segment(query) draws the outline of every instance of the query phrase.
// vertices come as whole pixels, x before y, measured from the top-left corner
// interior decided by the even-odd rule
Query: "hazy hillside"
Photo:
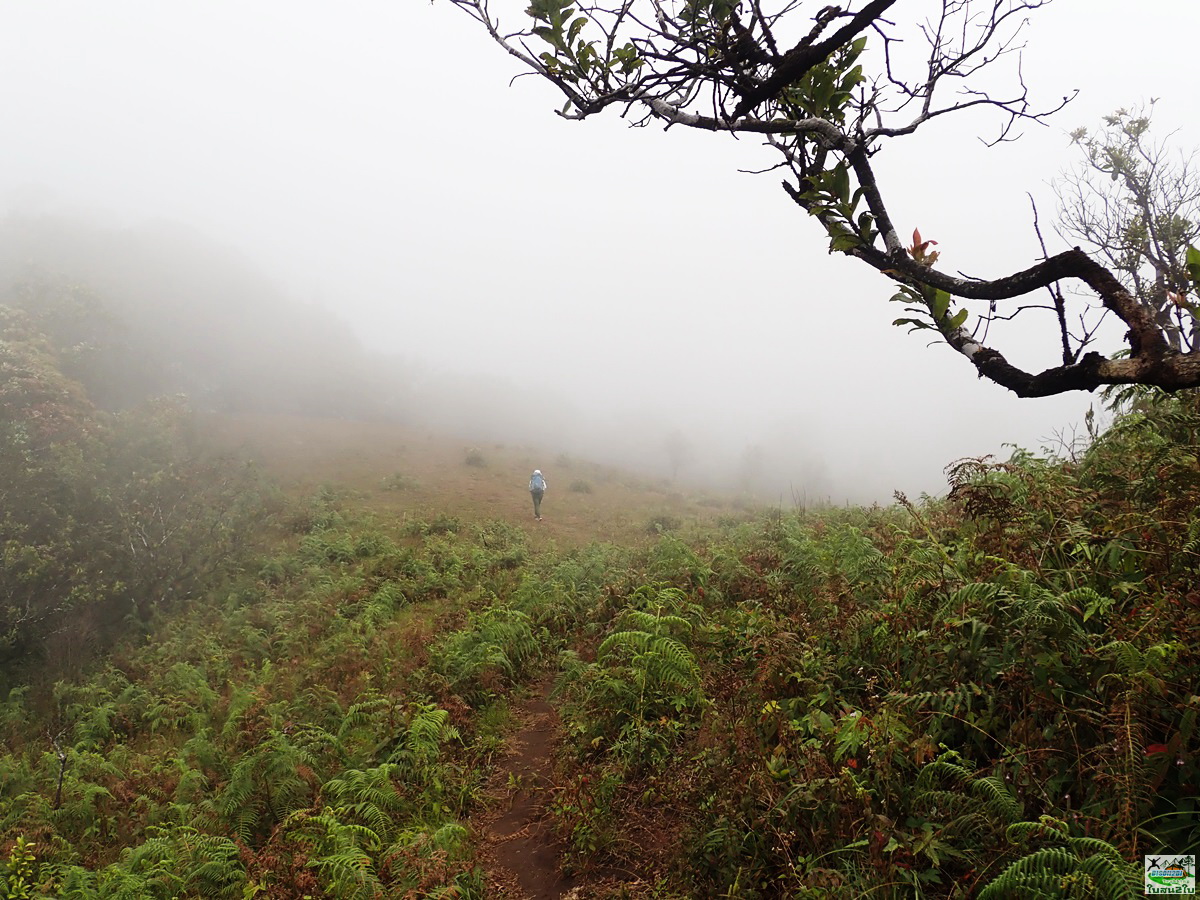
[[[12,215],[0,222],[0,303],[27,310],[54,345],[64,372],[84,384],[92,400],[104,409],[124,409],[151,397],[184,393],[196,409],[228,413],[290,414],[396,422],[466,441],[533,445],[620,466],[652,480],[670,476],[685,484],[755,495],[778,504],[836,502],[865,493],[886,496],[895,485],[865,487],[866,471],[854,483],[836,483],[819,449],[820,437],[804,419],[761,433],[747,435],[721,425],[735,410],[713,408],[710,420],[682,430],[633,395],[618,401],[623,411],[591,409],[558,385],[554,371],[547,369],[545,385],[535,391],[477,369],[469,354],[434,368],[365,352],[344,321],[322,308],[287,295],[239,252],[197,232],[166,222],[119,228],[67,217]],[[557,334],[554,343],[588,341],[586,334]],[[401,300],[414,311],[432,300],[412,295]],[[672,439],[682,442],[677,466],[667,448]]]
[[[354,417],[398,414],[405,388],[400,364],[369,358],[344,323],[319,308],[289,299],[240,254],[180,225],[158,222],[131,228],[113,228],[65,218],[12,216],[0,223],[0,302],[28,309],[71,358],[67,364],[102,404],[119,407],[165,393],[186,393],[198,407],[229,411],[303,412]]]

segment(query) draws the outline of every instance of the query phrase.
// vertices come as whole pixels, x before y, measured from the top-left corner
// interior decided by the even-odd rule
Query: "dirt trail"
[[[489,872],[493,896],[525,900],[555,900],[572,896],[575,880],[561,872],[560,861],[562,846],[553,831],[549,808],[552,780],[552,752],[558,730],[558,715],[547,699],[551,685],[547,681],[535,689],[533,696],[515,705],[512,711],[518,726],[511,739],[509,752],[499,764],[489,786],[488,810],[475,820],[475,828],[480,837],[480,854]]]

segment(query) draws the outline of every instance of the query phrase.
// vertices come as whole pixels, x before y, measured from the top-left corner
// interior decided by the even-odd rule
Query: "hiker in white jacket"
[[[542,499],[547,487],[547,482],[540,470],[534,470],[529,483],[529,489],[532,497],[535,519],[540,521],[542,518],[540,514],[540,507]]]

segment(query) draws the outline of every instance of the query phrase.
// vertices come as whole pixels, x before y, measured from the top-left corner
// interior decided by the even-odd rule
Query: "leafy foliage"
[[[702,546],[664,535],[650,556],[654,577],[672,580],[684,591],[656,610],[643,608],[651,587],[592,644],[595,662],[585,663],[585,649],[564,657],[564,719],[583,775],[568,781],[558,813],[578,855],[630,867],[639,857],[621,850],[620,826],[661,805],[691,810],[685,894],[756,896],[859,896],[872,891],[900,896],[972,896],[994,881],[988,896],[1125,896],[1133,869],[1125,862],[1145,852],[1195,846],[1196,700],[1189,689],[1198,663],[1187,636],[1196,625],[1192,447],[1196,438],[1195,397],[1142,394],[1134,407],[1075,460],[1040,459],[1018,451],[1008,462],[971,461],[952,470],[952,498],[873,511],[830,511],[729,526]],[[643,681],[665,695],[704,696],[701,728],[675,730],[657,745],[623,743],[620,730],[637,721]],[[1062,823],[1040,849],[1009,841],[1027,832],[1025,816]],[[670,703],[650,709],[645,732],[668,733]],[[689,680],[684,658],[667,638],[683,643],[701,672],[699,683]]]
[[[1193,270],[1200,255],[1193,245],[1200,241],[1200,182],[1191,160],[1181,154],[1176,160],[1151,136],[1152,101],[1149,107],[1117,110],[1104,118],[1099,130],[1076,129],[1071,137],[1081,152],[1082,162],[1056,185],[1061,205],[1060,227],[1070,239],[1081,241],[1105,261],[1130,292],[1151,312],[1173,350],[1187,352],[1197,349],[1197,318],[1200,281]]]
[[[1115,848],[1103,841],[1091,838],[1071,837],[1065,823],[1043,815],[1039,822],[1017,823],[1008,828],[1010,839],[1024,844],[1036,837],[1051,845],[1031,852],[1011,864],[979,893],[980,900],[998,900],[1009,897],[1060,897],[1131,898],[1142,896],[1141,870],[1123,858]]]
[[[204,449],[191,426],[188,408],[175,400],[161,400],[115,415],[96,409],[81,385],[64,375],[53,345],[24,313],[0,306],[0,466],[6,475],[0,493],[0,686],[5,676],[39,659],[57,670],[77,668],[100,645],[128,627],[127,616],[141,626],[160,610],[167,610],[218,586],[236,568],[250,531],[260,519],[262,499],[253,473],[233,461],[214,457]]]

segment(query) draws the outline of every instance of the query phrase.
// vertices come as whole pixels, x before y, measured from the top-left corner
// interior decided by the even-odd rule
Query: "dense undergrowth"
[[[641,549],[599,545],[569,554],[533,553],[519,528],[447,518],[376,523],[331,493],[273,518],[280,546],[217,594],[154,617],[145,634],[120,644],[86,677],[12,689],[0,705],[0,896],[94,898],[485,896],[468,820],[505,735],[507,697],[548,668],[556,672],[564,735],[552,810],[579,873],[636,872],[622,891],[662,897],[1117,897],[1140,892],[1140,855],[1200,849],[1196,627],[1200,624],[1199,406],[1195,397],[1146,397],[1075,460],[968,461],[951,469],[951,497],[888,507],[746,517],[702,533],[682,531]]]
[[[1004,465],[976,459],[951,467],[951,499],[879,509],[768,518],[687,544],[664,538],[649,559],[649,576],[660,588],[633,592],[597,647],[565,655],[561,685],[575,768],[558,810],[581,861],[644,859],[664,821],[685,837],[661,853],[663,883],[688,896],[788,896],[1112,897],[1140,895],[1140,856],[1200,849],[1195,631],[1200,622],[1199,408],[1195,397],[1146,397],[1074,462],[1018,454]]]
[[[241,566],[258,541],[264,518],[276,504],[277,492],[247,463],[215,453],[196,426],[185,399],[167,396],[119,411],[100,409],[93,400],[91,388],[65,374],[90,346],[79,334],[71,346],[55,345],[29,315],[0,305],[0,694],[45,670],[76,675],[113,642],[147,625],[156,615],[167,613],[218,589]]]
[[[258,572],[223,599],[166,619],[145,643],[120,647],[88,681],[56,683],[45,697],[17,688],[0,707],[0,726],[7,752],[0,760],[0,834],[11,849],[6,896],[103,897],[363,897],[421,895],[481,896],[480,876],[469,863],[469,840],[463,821],[503,723],[503,697],[542,650],[542,627],[532,615],[497,600],[516,593],[523,579],[523,536],[507,527],[414,522],[409,530],[426,538],[391,538],[364,521],[349,524],[326,497],[291,520],[295,551],[263,561]]]

